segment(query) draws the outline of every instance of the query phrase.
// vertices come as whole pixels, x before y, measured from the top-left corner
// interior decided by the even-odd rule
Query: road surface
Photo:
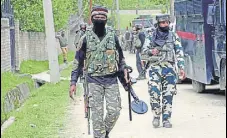
[[[138,115],[133,113],[133,121],[131,122],[129,121],[128,108],[128,101],[127,94],[121,86],[120,88],[122,99],[122,108],[121,115],[114,129],[110,134],[110,138],[226,138],[226,102],[224,94],[215,94],[218,90],[213,87],[208,87],[209,90],[204,94],[200,94],[193,92],[191,84],[181,84],[177,86],[178,90],[178,94],[174,97],[173,106],[173,113],[172,118],[173,128],[169,128],[171,129],[161,127],[155,129],[152,125],[152,121],[153,117],[150,108],[149,100],[149,96],[147,88],[147,80],[140,81],[133,86],[139,98],[144,100],[149,106],[149,112],[143,115]],[[90,136],[87,135],[87,121],[84,117],[83,102],[83,97],[77,98],[77,103],[70,106],[68,112],[67,116],[68,120],[64,129],[60,133],[60,138],[92,138],[92,135]],[[138,74],[136,70],[135,59],[135,55],[129,54],[126,51],[125,55],[127,63],[132,66],[135,70],[132,76],[137,77]]]

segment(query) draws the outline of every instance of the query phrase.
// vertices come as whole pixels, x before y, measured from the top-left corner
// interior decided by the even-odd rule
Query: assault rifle
[[[87,118],[88,124],[88,133],[90,136],[90,115],[91,113],[89,103],[89,88],[87,78],[87,71],[84,67],[83,72],[83,77],[84,81],[83,85],[84,89],[84,100],[85,114],[85,118]]]

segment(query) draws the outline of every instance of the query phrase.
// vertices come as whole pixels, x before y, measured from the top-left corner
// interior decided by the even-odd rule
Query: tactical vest
[[[139,33],[135,35],[132,36],[134,36],[133,39],[133,47],[137,48],[138,49],[142,47],[141,44],[142,46],[142,44],[139,38]]]
[[[91,29],[87,30],[85,34],[86,34],[87,45],[86,52],[86,59],[85,66],[88,72],[88,74],[91,74],[91,76],[101,76],[110,75],[115,73],[118,71],[119,55],[119,54],[116,48],[115,41],[114,31],[112,30],[113,31],[108,30],[108,32],[101,42],[100,40],[96,34],[91,30],[89,30]]]
[[[141,58],[142,60],[146,60],[151,62],[152,65],[152,63],[156,63],[158,64],[162,62],[173,62],[171,63],[175,62],[175,57],[176,59],[175,55],[174,44],[176,40],[175,36],[174,36],[173,32],[170,32],[168,36],[168,40],[167,38],[165,45],[161,47],[162,46],[155,46],[155,45],[150,47],[149,50],[151,50],[155,48],[159,50],[160,51],[158,55],[154,56],[150,56],[146,54],[142,54]]]

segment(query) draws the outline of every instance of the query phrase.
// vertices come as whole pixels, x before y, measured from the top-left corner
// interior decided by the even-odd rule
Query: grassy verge
[[[28,100],[20,110],[19,112],[15,112],[11,114],[16,117],[16,122],[5,131],[3,135],[3,138],[17,138],[18,135],[22,138],[35,138],[33,137],[42,138],[50,137],[52,138],[57,137],[58,132],[59,130],[63,125],[66,109],[69,103],[68,93],[69,85],[69,81],[63,81],[59,83],[54,85],[55,84],[47,84],[35,91],[33,93],[29,100]],[[80,90],[77,91],[80,92]]]
[[[53,138],[58,137],[59,129],[63,127],[63,123],[65,122],[65,115],[67,108],[66,108],[69,104],[68,89],[69,91],[69,81],[62,81],[57,84],[52,84],[48,83],[39,89],[33,91],[31,96],[25,103],[23,107],[17,112],[10,113],[12,116],[16,117],[16,121],[3,133],[2,138],[17,138],[18,136],[22,138],[35,138],[33,137],[42,138]],[[71,71],[70,67],[62,71],[64,75],[68,76]],[[77,87],[77,96],[81,96],[81,87]]]
[[[70,66],[61,72],[61,77],[68,78],[70,75],[71,77],[72,65],[70,65]]]
[[[29,61],[24,61],[21,63],[20,72],[21,73],[35,74],[43,72],[47,70],[49,70],[49,65],[48,61],[41,61],[27,60]],[[71,51],[69,51],[68,56],[68,60],[69,62],[74,60],[75,54],[75,52]],[[62,54],[58,56],[58,58],[59,64],[63,64],[63,58]]]
[[[32,79],[28,77],[19,77],[14,74],[9,72],[4,72],[6,73],[1,73],[1,87],[2,85],[1,90],[1,123],[6,119],[8,118],[8,115],[4,113],[2,109],[4,108],[2,107],[4,102],[4,99],[6,95],[10,90],[14,88],[18,85],[24,83],[28,83],[30,87],[30,88],[32,91],[34,87],[34,83]]]

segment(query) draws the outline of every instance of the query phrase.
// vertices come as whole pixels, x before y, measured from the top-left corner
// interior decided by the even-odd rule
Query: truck
[[[151,15],[138,15],[140,16],[136,19],[149,19],[151,24],[155,24],[154,23],[153,19]]]
[[[206,85],[219,84],[221,90],[226,92],[226,0],[175,0],[174,7],[175,7],[176,27],[176,32],[181,40],[181,41],[185,55],[185,72],[188,79],[192,80],[192,84],[194,91],[200,93],[205,91]]]
[[[151,28],[153,25],[151,21],[149,20],[151,19],[137,19],[137,18],[132,21],[132,26],[138,25],[142,25],[144,29],[145,28]]]

